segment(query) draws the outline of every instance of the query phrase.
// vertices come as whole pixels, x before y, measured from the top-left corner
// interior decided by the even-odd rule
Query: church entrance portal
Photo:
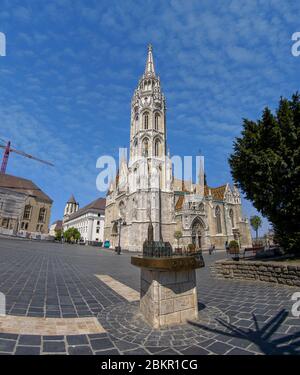
[[[203,223],[201,219],[196,218],[193,222],[192,227],[192,245],[193,243],[196,247],[197,248],[201,249],[202,247],[202,237],[204,229],[204,227]]]

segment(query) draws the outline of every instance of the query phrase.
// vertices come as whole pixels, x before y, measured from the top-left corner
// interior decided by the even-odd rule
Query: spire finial
[[[148,52],[146,64],[145,71],[146,76],[148,74],[155,75],[154,63],[153,59],[153,55],[152,53],[153,49],[152,44],[149,43],[148,46]]]

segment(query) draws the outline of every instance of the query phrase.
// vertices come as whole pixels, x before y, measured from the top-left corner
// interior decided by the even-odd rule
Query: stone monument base
[[[195,269],[181,270],[176,271],[168,270],[161,270],[145,268],[141,268],[141,289],[140,310],[147,322],[155,328],[158,328],[175,324],[185,323],[189,319],[197,319],[198,315],[198,309],[196,283],[196,276]]]

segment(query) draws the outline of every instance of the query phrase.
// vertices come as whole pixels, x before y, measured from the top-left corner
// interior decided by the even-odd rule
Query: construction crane
[[[50,166],[54,166],[53,164],[49,162],[35,157],[22,151],[17,150],[13,148],[11,148],[11,143],[10,141],[6,141],[0,138],[0,140],[5,142],[6,144],[7,145],[0,144],[0,148],[3,148],[4,150],[1,167],[0,174],[4,174],[6,173],[6,169],[10,153],[12,152],[16,152],[15,153],[23,156],[40,162],[46,164]]]

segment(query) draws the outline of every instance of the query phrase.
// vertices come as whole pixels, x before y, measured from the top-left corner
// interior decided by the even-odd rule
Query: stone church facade
[[[121,247],[133,251],[141,251],[143,242],[147,237],[148,225],[152,223],[154,230],[154,240],[161,240],[170,242],[173,246],[177,246],[177,242],[174,237],[174,231],[180,230],[183,236],[180,242],[180,247],[193,243],[204,250],[213,244],[218,248],[224,248],[225,242],[237,237],[242,246],[251,246],[251,237],[248,221],[242,217],[241,199],[237,187],[230,188],[229,184],[216,188],[205,186],[201,189],[201,184],[179,180],[174,178],[172,170],[172,162],[167,151],[166,116],[166,100],[161,89],[160,78],[156,75],[154,65],[152,47],[149,45],[145,71],[139,82],[132,99],[131,106],[130,147],[129,161],[122,160],[116,179],[111,182],[106,199],[104,238],[110,241],[112,247],[117,246],[120,240]]]

